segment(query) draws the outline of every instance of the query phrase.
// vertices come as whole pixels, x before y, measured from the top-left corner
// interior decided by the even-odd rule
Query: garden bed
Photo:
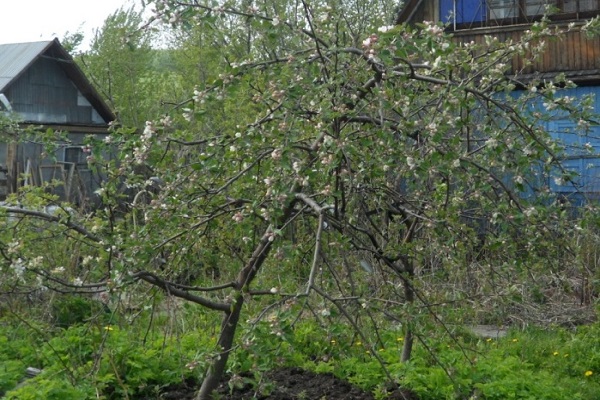
[[[222,384],[218,389],[219,399],[236,400],[264,399],[273,400],[316,399],[339,400],[374,400],[374,396],[370,393],[362,390],[341,379],[337,378],[332,374],[318,374],[298,368],[282,368],[267,373],[258,387],[243,377],[233,379],[238,379],[233,390],[229,381]],[[171,399],[192,400],[199,386],[193,382],[186,382],[182,384],[167,388],[161,395],[161,399]],[[390,392],[388,399],[417,400],[417,396],[406,390],[397,389]]]

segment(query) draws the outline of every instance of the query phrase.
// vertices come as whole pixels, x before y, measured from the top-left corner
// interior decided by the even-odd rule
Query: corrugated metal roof
[[[12,82],[54,42],[52,41],[35,42],[11,44],[6,44],[0,45],[0,93]]]

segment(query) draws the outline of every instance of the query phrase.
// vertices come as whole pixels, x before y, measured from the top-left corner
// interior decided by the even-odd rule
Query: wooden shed
[[[49,128],[64,133],[67,139],[54,144],[55,149],[49,154],[42,144],[19,137],[18,133],[5,131],[0,133],[0,199],[13,192],[21,185],[38,185],[55,179],[62,182],[55,190],[63,199],[77,203],[83,203],[98,188],[101,178],[88,167],[84,138],[90,134],[102,138],[108,135],[108,126],[115,116],[59,41],[46,41],[0,45],[0,112],[17,117],[21,127],[34,127],[45,130]]]

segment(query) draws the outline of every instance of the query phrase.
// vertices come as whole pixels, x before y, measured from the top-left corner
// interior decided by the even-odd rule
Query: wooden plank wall
[[[552,73],[563,72],[580,73],[587,71],[600,70],[600,38],[588,38],[586,34],[576,28],[560,37],[552,37],[546,38],[546,49],[542,57],[529,67],[523,68],[523,57],[517,57],[513,58],[512,72],[519,72],[523,74],[540,73]],[[505,42],[509,40],[518,41],[524,32],[530,26],[504,26],[506,27],[485,28],[459,31],[454,32],[455,40],[466,43],[473,41],[479,44],[485,43],[485,36],[497,37],[500,41]]]

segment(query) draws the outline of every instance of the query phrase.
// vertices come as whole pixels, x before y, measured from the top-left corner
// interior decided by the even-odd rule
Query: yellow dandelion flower
[[[558,356],[559,354],[559,352],[558,351],[554,351],[553,354],[553,356]]]
[[[593,375],[593,371],[589,370],[585,371],[584,375],[585,377],[589,377]]]
[[[106,326],[105,325],[104,330],[111,331],[113,330],[113,327],[109,325],[110,326]]]
[[[397,337],[397,339],[395,339],[399,342],[401,342],[405,339],[402,337]]]
[[[358,341],[358,343],[357,341],[355,345],[357,346],[361,346],[362,344],[362,342]]]
[[[335,345],[336,344],[336,340],[334,339],[333,339],[329,342],[331,342],[331,344]]]
[[[515,338],[513,339],[512,340],[513,344],[514,343],[518,342],[518,340],[519,339]]]

